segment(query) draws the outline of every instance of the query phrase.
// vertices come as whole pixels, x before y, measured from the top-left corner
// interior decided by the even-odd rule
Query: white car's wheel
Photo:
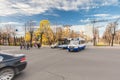
[[[5,68],[1,70],[0,73],[0,80],[12,80],[15,74],[14,70],[11,68]]]

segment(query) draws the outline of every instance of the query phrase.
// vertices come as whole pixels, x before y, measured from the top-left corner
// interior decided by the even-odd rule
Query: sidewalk
[[[87,45],[86,43],[87,47],[96,48],[120,48],[120,45],[119,44],[115,44],[112,46],[93,46],[93,43],[87,43]]]

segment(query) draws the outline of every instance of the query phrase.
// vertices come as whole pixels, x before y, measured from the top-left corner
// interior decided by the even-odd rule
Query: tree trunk
[[[113,33],[112,38],[111,46],[113,46],[114,40],[114,35]]]
[[[94,37],[93,40],[93,46],[96,46],[96,37]]]
[[[108,41],[109,45],[110,47],[110,41]]]
[[[8,37],[8,44],[10,47],[10,37]]]
[[[0,46],[1,44],[1,40],[2,40],[0,36]]]
[[[41,33],[41,37],[40,42],[42,47],[42,39],[43,33]]]
[[[31,36],[30,41],[30,46],[32,49],[32,43],[33,33],[31,31],[30,36]]]
[[[16,37],[14,35],[14,46],[16,46]]]

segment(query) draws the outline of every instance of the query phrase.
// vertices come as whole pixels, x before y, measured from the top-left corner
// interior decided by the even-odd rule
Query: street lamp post
[[[16,33],[18,30],[19,29],[15,29],[13,33],[14,37],[14,45],[16,46],[17,45],[16,42]]]
[[[93,22],[93,46],[96,46],[96,38],[94,25],[95,22]]]
[[[30,45],[32,48],[32,41],[33,37],[34,29],[35,24],[33,20],[31,20],[27,23],[29,24],[29,28],[30,38]],[[25,28],[26,28],[26,27],[25,26]]]

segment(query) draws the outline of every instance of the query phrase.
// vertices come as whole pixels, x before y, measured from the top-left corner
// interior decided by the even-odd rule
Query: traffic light
[[[18,30],[19,29],[14,30],[17,32]]]

